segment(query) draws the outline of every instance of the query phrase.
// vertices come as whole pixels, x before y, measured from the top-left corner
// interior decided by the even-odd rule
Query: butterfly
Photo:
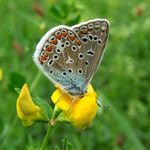
[[[41,39],[37,45],[36,49],[33,56],[33,60],[38,67],[47,77],[49,79],[55,84],[59,84],[65,92],[66,91],[73,96],[80,96],[85,94],[87,90],[87,87],[91,81],[93,76],[94,75],[103,56],[105,47],[107,42],[109,30],[109,22],[105,19],[94,19],[69,27],[64,25],[60,25],[49,30]]]

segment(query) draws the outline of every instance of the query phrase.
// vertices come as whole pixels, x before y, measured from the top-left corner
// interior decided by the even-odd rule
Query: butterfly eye
[[[83,70],[82,69],[78,69],[78,73],[81,74],[83,73]]]

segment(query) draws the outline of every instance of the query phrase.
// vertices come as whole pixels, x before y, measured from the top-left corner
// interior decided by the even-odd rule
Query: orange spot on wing
[[[65,37],[68,35],[67,32],[62,32],[62,35]]]
[[[62,34],[61,33],[57,35],[55,35],[56,38],[60,40],[62,38]]]
[[[76,37],[74,36],[69,36],[68,38],[72,41],[74,41]]]
[[[43,64],[43,60],[42,62],[41,58],[39,58],[40,63]]]
[[[58,43],[57,39],[53,39],[55,40],[50,40],[50,43],[56,45]]]
[[[76,37],[75,42],[77,45],[81,45],[80,39],[79,41]]]
[[[46,54],[41,55],[40,58],[40,62],[42,63],[47,61],[49,57],[48,54],[44,53]]]
[[[50,45],[45,49],[47,52],[51,52],[53,49],[52,45]]]

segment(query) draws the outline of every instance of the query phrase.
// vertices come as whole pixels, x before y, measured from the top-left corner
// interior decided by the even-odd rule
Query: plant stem
[[[51,134],[52,128],[51,124],[50,126],[49,124],[47,132],[45,136],[41,146],[40,149],[40,150],[44,150],[47,144]]]

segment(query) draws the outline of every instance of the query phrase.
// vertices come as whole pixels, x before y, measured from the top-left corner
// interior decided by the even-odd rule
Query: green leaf
[[[74,25],[78,23],[79,23],[81,16],[81,9],[82,11],[81,7],[74,2],[70,2],[70,3],[65,1],[61,1],[61,3],[60,1],[58,5],[58,3],[50,7],[50,12],[53,18],[59,22],[70,26]]]
[[[33,98],[33,100],[42,110],[44,114],[46,119],[49,120],[51,119],[53,112],[53,111],[50,105],[45,101],[39,97],[35,98]]]
[[[59,146],[57,144],[55,147],[55,150],[60,150]]]
[[[68,139],[66,135],[65,137],[62,142],[63,142],[63,150],[67,150],[67,145]]]
[[[68,150],[73,150],[73,144],[70,142],[68,142],[67,145]]]

